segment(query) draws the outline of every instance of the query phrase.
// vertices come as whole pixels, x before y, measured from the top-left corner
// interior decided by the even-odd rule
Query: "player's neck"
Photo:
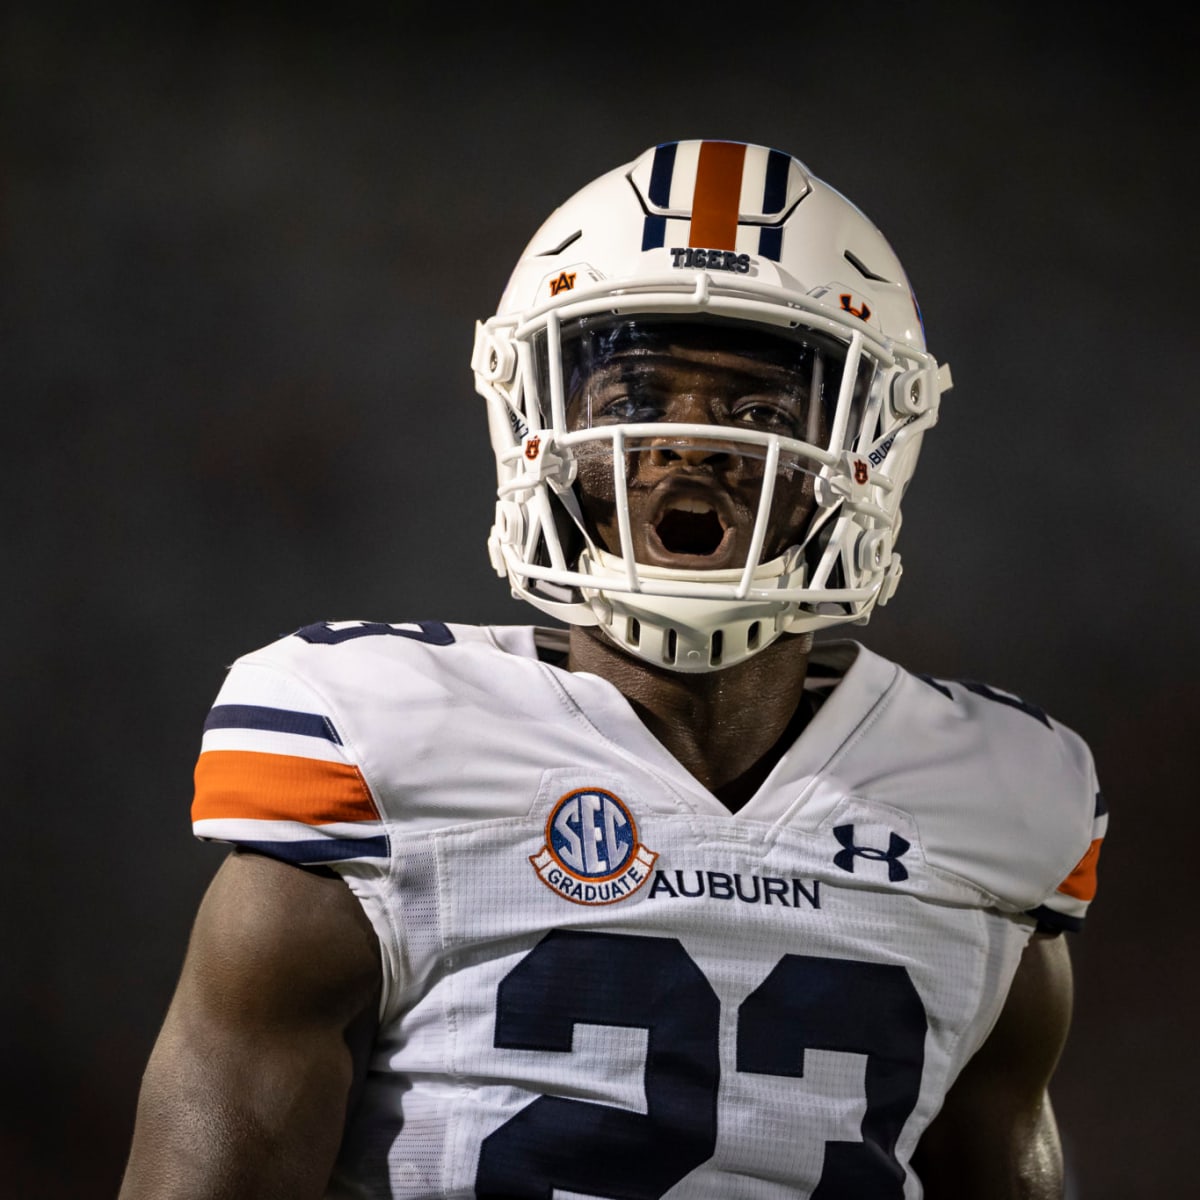
[[[699,782],[735,812],[753,795],[783,752],[804,726],[807,710],[801,702],[811,640],[808,636],[783,637],[744,662],[720,671],[692,674],[663,670],[629,656],[594,630],[571,627],[568,669],[600,675],[621,691],[645,725]]]

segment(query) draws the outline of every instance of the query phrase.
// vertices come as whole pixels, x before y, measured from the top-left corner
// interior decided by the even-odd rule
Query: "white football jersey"
[[[195,834],[341,873],[379,935],[384,973],[379,1035],[329,1197],[639,1198],[881,1200],[922,1195],[907,1161],[951,1084],[996,1020],[1023,948],[1038,923],[1077,928],[1094,893],[1096,855],[1106,821],[1087,747],[1074,733],[1006,691],[913,675],[852,641],[816,643],[808,675],[816,713],[746,806],[733,815],[664,749],[610,682],[539,661],[538,648],[566,635],[533,628],[351,622],[312,625],[236,662],[206,722],[193,811]]]

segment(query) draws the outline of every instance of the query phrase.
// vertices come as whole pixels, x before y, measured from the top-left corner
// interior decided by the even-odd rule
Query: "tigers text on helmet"
[[[496,519],[488,542],[493,565],[517,596],[569,624],[597,625],[626,652],[668,670],[709,671],[739,663],[784,634],[865,620],[894,594],[902,567],[895,548],[903,494],[951,376],[926,350],[920,313],[903,268],[884,237],[858,209],[787,153],[758,145],[698,140],[662,144],[588,184],[554,211],[526,247],[505,288],[496,316],[477,324],[472,364],[478,392],[486,398],[498,476]]]

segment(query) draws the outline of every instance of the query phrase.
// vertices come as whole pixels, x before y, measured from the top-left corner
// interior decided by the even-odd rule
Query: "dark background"
[[[195,905],[223,852],[192,841],[187,810],[201,724],[229,661],[301,624],[323,619],[527,621],[485,561],[494,468],[468,366],[475,318],[490,315],[514,259],[541,220],[581,184],[659,141],[702,136],[756,141],[790,150],[878,221],[906,264],[925,312],[931,346],[956,377],[906,505],[904,583],[894,603],[854,636],[922,671],[990,680],[1044,706],[1092,742],[1113,820],[1093,917],[1075,949],[1077,1017],[1054,1090],[1078,1196],[1091,1200],[1184,1194],[1197,1115],[1196,943],[1189,916],[1200,835],[1195,817],[1197,519],[1186,502],[1197,436],[1192,306],[1196,286],[1196,73],[1183,30],[1120,7],[862,3],[736,7],[513,4],[478,13],[446,5],[358,3],[312,16],[299,6],[7,7],[0,22],[3,111],[4,712],[2,1078],[0,1194],[22,1197],[113,1197],[127,1151],[140,1072],[171,995]]]

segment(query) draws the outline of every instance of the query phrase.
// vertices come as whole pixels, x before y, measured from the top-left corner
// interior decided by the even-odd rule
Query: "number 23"
[[[655,1200],[714,1154],[717,1135],[719,1001],[711,985],[677,938],[554,930],[511,970],[497,988],[496,1047],[570,1053],[576,1023],[647,1029],[644,1115],[584,1101],[544,1096],[532,1102],[483,1140],[475,1185],[480,1200],[550,1200],[555,1188],[621,1200]],[[827,1142],[822,1174],[811,1200],[900,1200],[905,1173],[894,1153],[897,1139],[919,1096],[927,1021],[921,999],[903,966],[788,953],[738,1008],[736,1069],[740,1072],[801,1077],[808,1048],[866,1054],[866,1108],[860,1140]]]

